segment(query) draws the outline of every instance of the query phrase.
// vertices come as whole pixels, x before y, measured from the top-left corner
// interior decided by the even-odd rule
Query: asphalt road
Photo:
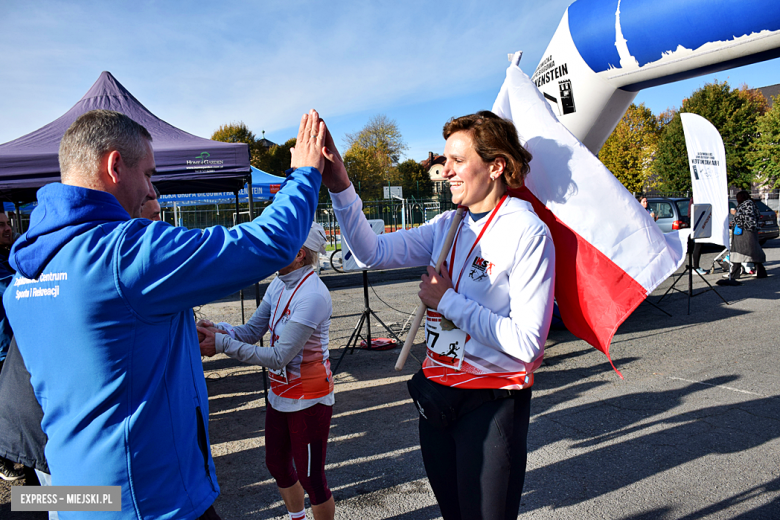
[[[565,331],[551,331],[544,364],[536,374],[529,439],[529,463],[519,519],[780,519],[780,352],[777,341],[780,282],[780,239],[766,244],[768,280],[747,279],[740,287],[718,287],[728,306],[712,292],[693,297],[691,315],[686,315],[687,297],[677,293],[660,304],[672,317],[643,302],[618,330],[611,347],[612,361],[626,379],[620,379],[604,355]],[[406,381],[420,366],[412,357],[402,372],[392,370],[398,351],[371,352],[358,349],[344,359],[336,378],[336,397],[326,471],[336,500],[337,518],[430,520],[441,518],[424,473],[417,438],[417,416],[406,391]],[[224,518],[285,519],[285,510],[264,464],[264,404],[261,371],[220,356],[203,361],[210,395],[210,436],[222,494],[214,506]],[[396,332],[416,308],[417,270],[369,273],[371,309]],[[334,307],[331,332],[331,356],[335,365],[364,308],[360,275],[334,275],[324,271],[323,278],[331,288]],[[201,316],[236,323],[242,321],[236,297],[199,308]],[[0,495],[0,515],[4,518],[41,518],[12,513]],[[667,280],[649,299],[655,303],[671,282]],[[372,316],[372,333],[388,336]],[[245,306],[248,319],[255,297],[248,294]],[[419,343],[412,352],[420,359],[424,350]],[[705,254],[701,263],[704,267],[715,254]],[[721,274],[705,276],[713,284]]]

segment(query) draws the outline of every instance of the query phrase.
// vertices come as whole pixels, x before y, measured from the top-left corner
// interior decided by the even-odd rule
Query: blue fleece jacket
[[[172,227],[165,223],[131,218],[111,194],[55,183],[38,191],[39,206],[33,211],[29,230],[13,246],[10,261],[17,273],[3,299],[36,395],[45,415],[41,425],[49,440],[45,451],[55,485],[106,485],[122,486],[122,512],[100,514],[108,518],[197,518],[215,501],[219,493],[208,437],[208,399],[191,307],[219,299],[290,264],[307,236],[314,215],[321,177],[317,169],[301,168],[288,177],[272,203],[255,221],[229,229],[217,226],[203,231]],[[79,514],[61,512],[61,518]]]

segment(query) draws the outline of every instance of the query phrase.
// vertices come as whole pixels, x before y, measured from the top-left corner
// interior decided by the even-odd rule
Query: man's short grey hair
[[[304,246],[301,246],[305,254],[303,267],[304,266],[310,265],[316,268],[319,260],[319,255],[317,252],[310,249]]]
[[[125,115],[118,112],[100,109],[88,112],[79,116],[64,134],[59,147],[59,162],[62,179],[75,175],[91,177],[97,174],[100,162],[107,153],[115,150],[119,152],[124,162],[130,167],[134,167],[147,153],[145,142],[152,142],[152,137],[148,130]]]

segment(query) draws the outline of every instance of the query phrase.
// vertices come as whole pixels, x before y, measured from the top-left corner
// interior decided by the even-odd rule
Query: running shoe
[[[7,481],[15,481],[20,479],[24,477],[23,471],[15,469],[14,464],[10,461],[4,458],[0,457],[0,478]]]

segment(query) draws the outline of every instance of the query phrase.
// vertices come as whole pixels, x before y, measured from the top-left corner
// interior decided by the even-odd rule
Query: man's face
[[[12,245],[13,241],[13,230],[11,226],[8,217],[4,213],[0,213],[0,246],[6,247]]]
[[[161,220],[160,216],[161,210],[159,202],[155,199],[147,201],[143,204],[141,214],[141,218],[145,218],[154,221],[159,221]]]
[[[147,149],[147,153],[133,168],[129,168],[123,181],[124,186],[122,188],[123,206],[128,212],[132,218],[137,218],[141,217],[142,204],[149,199],[154,199],[156,195],[151,180],[152,176],[155,172],[155,163],[153,151],[151,144],[145,140],[145,145]]]

